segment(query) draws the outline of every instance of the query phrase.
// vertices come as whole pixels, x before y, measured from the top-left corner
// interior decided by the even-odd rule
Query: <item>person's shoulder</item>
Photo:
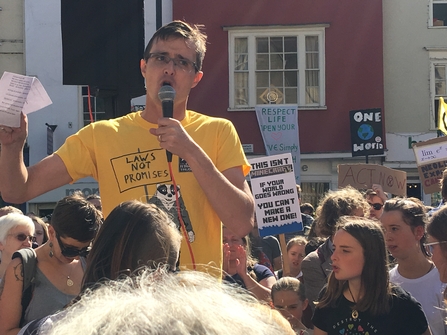
[[[232,123],[230,120],[223,118],[204,114],[191,110],[187,110],[189,122],[191,123],[200,121],[200,122],[212,124],[232,125]]]
[[[306,255],[304,259],[303,260],[302,266],[303,265],[305,261],[307,263],[309,262],[313,262],[314,260],[319,258],[317,250],[315,250]]]
[[[415,300],[412,295],[401,287],[397,285],[393,285],[391,289],[392,297],[393,301],[415,301]]]
[[[274,273],[266,266],[262,265],[258,263],[256,263],[253,267],[253,271],[256,273],[261,274],[270,275],[274,276]]]
[[[140,114],[140,112],[132,112],[125,115],[105,120],[99,120],[89,124],[84,127],[84,128],[88,128],[90,127],[94,129],[99,128],[111,128],[126,124],[131,124],[140,119],[142,120],[142,118]]]

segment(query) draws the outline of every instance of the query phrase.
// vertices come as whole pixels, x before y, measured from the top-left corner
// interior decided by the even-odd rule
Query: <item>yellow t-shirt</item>
[[[145,202],[153,203],[165,210],[177,225],[180,226],[175,203],[175,190],[169,172],[165,150],[160,148],[157,138],[149,133],[149,128],[157,128],[156,124],[150,123],[143,119],[139,111],[119,118],[92,123],[68,138],[64,144],[56,153],[63,161],[73,181],[89,176],[93,177],[98,181],[103,208],[104,216],[108,215],[114,207],[122,202],[135,199]],[[208,264],[220,268],[222,264],[222,247],[221,222],[212,208],[190,169],[187,162],[174,155],[171,163],[180,198],[181,214],[187,230],[196,264]],[[211,117],[188,110],[181,123],[187,132],[209,157],[220,172],[233,167],[241,166],[245,176],[249,171],[250,167],[243,152],[236,130],[229,120]],[[181,250],[180,265],[192,268],[192,261],[184,236]]]

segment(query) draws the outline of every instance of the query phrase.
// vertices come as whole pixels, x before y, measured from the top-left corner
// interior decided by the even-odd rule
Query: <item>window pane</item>
[[[306,70],[306,104],[314,104],[319,103],[320,99],[319,94],[319,71],[312,71]]]
[[[447,3],[436,3],[438,4],[433,4],[433,26],[447,26]]]
[[[298,93],[297,88],[286,88],[285,91],[285,103],[290,104],[297,104],[298,102]]]
[[[246,38],[235,38],[235,52],[236,54],[243,53],[247,54],[248,52],[248,39]]]
[[[259,87],[269,87],[269,76],[268,72],[256,72],[256,86]]]
[[[283,87],[283,72],[271,72],[270,77],[271,85],[272,85],[278,88]]]
[[[257,88],[256,93],[256,104],[264,104],[268,103],[268,102],[262,99],[263,94],[265,90],[265,88]]]
[[[283,69],[283,55],[281,54],[272,54],[271,56],[271,60],[270,69],[274,70],[275,69]]]
[[[306,51],[308,52],[315,51],[313,52],[317,52],[319,51],[318,46],[318,36],[306,36],[305,41],[306,47]]]
[[[236,38],[235,41],[235,62],[234,66],[236,71],[241,70],[248,70],[248,39],[246,38]]]
[[[259,70],[268,70],[269,68],[269,55],[267,54],[263,54],[259,55],[259,53],[256,57],[256,69]]]
[[[235,73],[235,104],[238,105],[248,105],[248,73]]]
[[[247,54],[243,55],[241,54],[237,55],[236,53],[235,58],[235,70],[237,71],[248,70],[248,56]]]
[[[285,87],[297,87],[298,85],[298,71],[288,71],[284,73],[285,81]]]
[[[447,89],[446,84],[447,86],[446,69],[447,65],[435,65],[435,95],[438,96],[443,96],[447,95]]]
[[[438,80],[446,80],[446,66],[440,65],[436,65],[435,68],[435,79]]]
[[[285,57],[285,69],[297,69],[298,67],[298,61],[297,54],[286,54]]]
[[[256,38],[257,53],[267,53],[269,52],[268,47],[268,38],[264,37],[266,38]]]
[[[435,85],[435,95],[438,96],[445,96],[446,94],[446,83],[444,82],[437,82]]]
[[[284,51],[287,52],[292,52],[296,53],[297,51],[297,38],[295,37],[285,37],[284,40]]]
[[[316,71],[306,70],[306,86],[319,86],[319,71]]]
[[[307,53],[306,56],[306,69],[318,69],[319,67],[319,57],[318,53]]]
[[[270,52],[283,52],[283,38],[281,37],[271,37],[270,40]]]

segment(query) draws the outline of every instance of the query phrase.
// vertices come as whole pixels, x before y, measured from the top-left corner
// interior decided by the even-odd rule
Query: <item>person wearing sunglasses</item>
[[[87,260],[87,265],[84,275],[80,298],[87,292],[95,290],[104,283],[122,279],[128,276],[133,277],[138,276],[144,267],[158,271],[165,269],[169,272],[175,272],[180,250],[182,236],[169,217],[161,210],[153,204],[148,204],[135,200],[122,203],[113,209],[104,222],[93,244],[92,249]],[[44,329],[55,321],[64,318],[66,308],[60,312],[29,323],[22,328],[19,335],[36,334],[41,334]],[[74,304],[80,300],[76,298]]]
[[[397,263],[390,271],[390,281],[407,291],[420,303],[427,317],[428,322],[433,335],[447,334],[447,329],[445,325],[446,315],[442,294],[443,285],[439,278],[439,274],[428,253],[425,246],[426,240],[425,228],[427,220],[425,205],[417,198],[392,198],[385,203],[384,210],[380,220],[384,230],[387,248]]]
[[[443,283],[447,283],[447,205],[434,213],[427,227],[427,241],[424,245],[426,252],[430,255],[432,260],[436,266],[440,279]],[[447,285],[443,292],[444,301],[447,301]]]
[[[34,239],[34,224],[30,218],[22,214],[16,213],[11,213],[4,216],[0,217],[0,283],[12,258],[13,253],[19,249],[31,247]]]
[[[365,197],[369,205],[370,205],[369,218],[375,220],[379,220],[383,212],[383,208],[384,204],[387,199],[385,192],[383,190],[381,185],[377,184],[373,184],[371,189],[368,189],[365,194]]]
[[[95,237],[102,219],[101,214],[95,209],[94,205],[89,202],[80,194],[75,194],[59,200],[54,210],[49,228],[49,240],[35,250],[37,263],[36,271],[33,275],[33,290],[31,300],[26,308],[22,308],[22,297],[23,281],[22,260],[18,258],[13,258],[6,271],[4,285],[0,298],[0,334],[17,334],[22,326],[32,320],[41,318],[54,313],[62,308],[80,293],[83,275],[86,264],[85,258],[88,253],[92,241]]]

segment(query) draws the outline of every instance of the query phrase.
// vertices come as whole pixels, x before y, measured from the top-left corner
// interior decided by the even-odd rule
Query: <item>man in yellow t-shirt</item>
[[[0,159],[0,171],[9,171],[0,175],[0,187],[4,200],[11,202],[24,202],[48,191],[86,176],[92,176],[98,180],[105,217],[119,202],[135,199],[156,204],[170,213],[176,223],[180,224],[180,216],[185,224],[186,232],[181,251],[181,264],[191,268],[194,264],[211,264],[221,268],[222,256],[221,223],[240,236],[248,234],[253,225],[254,202],[245,179],[249,166],[242,151],[239,139],[233,126],[229,121],[211,117],[187,110],[187,102],[190,91],[199,83],[203,75],[201,69],[205,51],[206,37],[197,26],[191,26],[181,21],[174,21],[160,28],[148,43],[140,66],[146,85],[146,106],[144,111],[127,115],[123,117],[91,124],[68,138],[66,142],[57,152],[27,169],[24,165],[21,153],[27,134],[27,119],[23,115],[20,128],[0,126],[0,141],[2,148]],[[157,95],[163,85],[171,85],[176,93],[173,103],[173,118],[163,117],[162,103]],[[165,149],[174,155],[171,174],[166,158]],[[180,206],[179,211],[173,200],[177,195]],[[186,239],[192,243],[190,253]]]

